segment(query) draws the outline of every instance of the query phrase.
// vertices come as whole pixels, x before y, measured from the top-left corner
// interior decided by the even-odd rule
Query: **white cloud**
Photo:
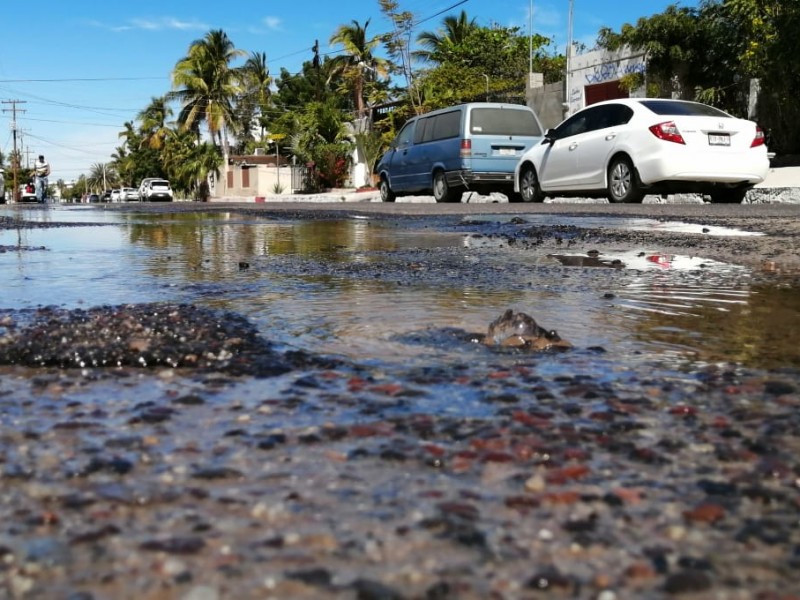
[[[158,31],[167,30],[175,30],[188,31],[192,30],[202,31],[210,28],[207,24],[194,20],[183,20],[172,17],[161,17],[156,19],[142,18],[134,18],[122,24],[113,25],[96,21],[89,21],[88,24],[95,27],[112,31],[117,32],[133,30]]]
[[[282,29],[282,21],[279,17],[271,16],[267,16],[262,19],[263,24],[269,29],[277,31]]]

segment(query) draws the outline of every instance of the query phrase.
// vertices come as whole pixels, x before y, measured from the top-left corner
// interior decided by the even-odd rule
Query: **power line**
[[[421,24],[445,13],[459,6],[464,4],[470,0],[460,0],[460,1],[428,17],[415,21],[412,26],[416,26]]]
[[[113,77],[91,78],[41,78],[19,79],[0,79],[0,83],[41,83],[64,82],[98,82],[121,81],[135,81],[150,80],[165,79],[162,75],[161,77]]]

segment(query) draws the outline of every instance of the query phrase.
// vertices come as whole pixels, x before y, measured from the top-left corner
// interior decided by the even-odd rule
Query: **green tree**
[[[363,118],[366,114],[365,89],[380,76],[384,77],[388,75],[387,61],[375,55],[372,51],[381,44],[381,36],[367,37],[367,30],[370,20],[366,21],[363,27],[354,19],[350,25],[341,25],[330,38],[331,44],[337,44],[342,46],[344,54],[334,57],[331,61],[331,76],[341,75],[343,87],[352,89],[356,114],[359,118]]]
[[[119,184],[119,177],[112,163],[95,163],[91,166],[90,173],[87,178],[87,183],[90,189],[99,193],[106,189],[111,189]]]
[[[412,67],[411,44],[411,39],[415,18],[413,12],[400,10],[399,3],[395,0],[378,0],[381,11],[392,25],[392,31],[383,35],[382,40],[386,52],[389,57],[388,63],[390,74],[402,73],[406,83],[405,90],[405,95],[409,101],[414,112],[420,112],[421,99],[417,88]]]
[[[136,117],[140,128],[141,143],[153,149],[158,150],[163,147],[164,141],[169,132],[167,121],[172,115],[172,110],[168,105],[166,97],[162,96],[160,97],[153,97],[147,107],[138,113]]]
[[[219,147],[212,143],[206,142],[198,144],[192,133],[184,131],[174,131],[167,139],[164,151],[164,160],[168,175],[173,187],[183,195],[202,201],[207,201],[209,197],[208,176],[213,173],[218,178],[224,159]]]
[[[253,124],[257,122],[259,129],[259,140],[264,138],[269,122],[269,111],[271,107],[271,87],[273,80],[270,74],[265,53],[252,52],[240,71],[240,75],[243,88],[243,94],[238,104],[237,115],[237,128],[240,138],[247,137]]]
[[[475,18],[469,19],[466,12],[462,10],[458,17],[448,15],[443,19],[442,28],[436,31],[423,31],[417,37],[417,42],[425,49],[412,52],[413,56],[425,61],[441,62],[442,58],[446,56],[448,52],[466,42],[470,34],[478,27]]]
[[[229,154],[228,126],[235,118],[234,104],[242,89],[241,81],[238,70],[231,66],[231,62],[247,53],[237,49],[223,30],[212,30],[202,39],[194,41],[190,46],[187,55],[177,63],[172,73],[173,91],[168,94],[168,99],[177,101],[182,105],[177,119],[180,127],[184,130],[194,130],[201,122],[205,124],[213,140],[222,147],[225,155]]]
[[[683,97],[692,98],[695,92],[695,88],[702,80],[699,58],[703,55],[703,39],[697,9],[671,5],[662,13],[639,19],[636,25],[624,24],[618,34],[609,28],[601,28],[598,37],[598,46],[614,51],[625,45],[647,52],[647,78],[654,95],[669,95],[675,92]]]
[[[758,121],[767,132],[770,149],[782,153],[800,153],[800,63],[796,60],[800,47],[800,2],[775,0],[703,0],[697,9],[671,5],[662,13],[638,20],[636,25],[625,24],[618,33],[607,28],[601,29],[598,39],[599,46],[613,50],[626,44],[646,51],[648,94],[652,96],[668,96],[676,92],[683,97],[712,104],[739,116],[747,116],[752,77],[760,81],[757,116]]]
[[[115,151],[111,156],[112,160],[111,163],[115,171],[118,173],[120,185],[130,187],[134,185],[134,174],[136,165],[134,156],[128,152],[126,146],[118,146]]]
[[[525,103],[525,84],[530,64],[530,38],[520,34],[519,28],[474,26],[470,29],[459,43],[447,43],[430,54],[429,61],[436,65],[425,70],[416,78],[422,94],[424,110],[430,110],[462,102],[487,99],[520,103]],[[543,72],[546,82],[559,81],[563,73],[564,59],[548,50],[551,41],[545,37],[538,35],[533,37],[535,69]]]
[[[118,147],[113,157],[112,164],[119,174],[123,182],[135,187],[142,178],[149,177],[167,177],[163,165],[161,155],[163,148],[163,141],[158,144],[159,149],[152,148],[146,140],[152,139],[152,126],[144,127],[140,119],[138,128],[131,122],[126,122],[123,129],[118,135],[123,142],[122,146]],[[166,126],[164,133],[158,136],[163,140],[171,130]],[[145,110],[138,116],[142,117]]]
[[[317,184],[323,187],[341,187],[349,173],[350,159],[354,144],[349,140],[345,114],[332,99],[327,102],[309,102],[297,116],[297,129],[290,142],[291,150],[304,162],[314,163],[316,167]]]
[[[344,109],[352,106],[352,101],[337,91],[341,86],[341,76],[334,72],[332,60],[328,57],[324,57],[318,68],[310,61],[304,62],[301,71],[297,73],[291,73],[283,67],[275,83],[277,90],[272,99],[277,114],[284,114],[288,112],[301,111],[302,107],[311,102],[315,102],[334,100],[339,107]]]
[[[797,58],[800,54],[800,2],[796,0],[726,0],[721,3],[730,18],[743,33],[744,41],[737,49],[744,76],[759,78],[761,88],[758,107],[759,120],[768,133],[768,142],[772,150],[788,154],[800,154],[800,64]]]

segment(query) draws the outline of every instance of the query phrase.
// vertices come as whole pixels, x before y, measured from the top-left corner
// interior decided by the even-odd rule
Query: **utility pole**
[[[24,104],[26,101],[16,100],[4,100],[1,104],[9,104],[13,107],[10,109],[1,109],[5,112],[11,112],[12,116],[11,127],[13,135],[13,152],[12,156],[13,178],[13,186],[12,199],[17,202],[19,191],[18,182],[19,156],[17,153],[17,124],[16,120],[17,108],[17,104]],[[24,110],[20,109],[20,112],[25,112]]]
[[[564,79],[565,83],[564,91],[565,107],[564,115],[565,119],[570,113],[570,89],[572,71],[571,70],[572,63],[573,45],[574,8],[574,0],[569,0],[568,25],[566,55],[565,75]]]
[[[319,53],[319,42],[315,38],[315,42],[312,50],[314,55],[312,61],[312,65],[315,71],[315,82],[316,100],[320,101],[322,96],[321,89],[319,72],[321,63]]]
[[[529,5],[529,20],[528,24],[529,42],[529,82],[528,84],[530,87],[531,83],[530,82],[532,78],[531,76],[533,72],[533,29],[532,31],[533,23],[533,13],[534,7],[533,0],[530,0]]]

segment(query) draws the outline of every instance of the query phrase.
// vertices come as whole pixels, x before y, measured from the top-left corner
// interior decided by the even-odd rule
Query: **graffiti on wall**
[[[610,62],[595,66],[588,72],[584,75],[587,85],[596,84],[614,80],[618,80],[627,75],[634,74],[643,74],[646,70],[646,64],[643,60],[634,62],[634,61],[621,60],[621,61]]]

